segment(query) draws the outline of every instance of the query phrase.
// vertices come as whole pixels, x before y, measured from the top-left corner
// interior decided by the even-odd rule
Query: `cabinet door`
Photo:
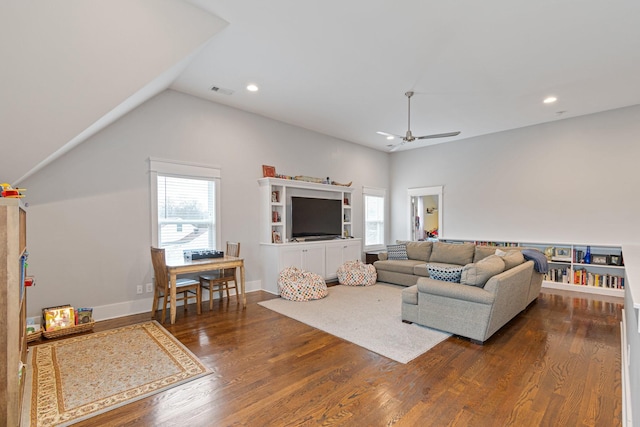
[[[361,245],[359,241],[349,241],[343,248],[343,262],[355,260],[362,260],[362,256]]]
[[[324,245],[316,245],[314,246],[309,246],[302,249],[303,255],[303,269],[310,272],[318,274],[324,278],[325,276],[325,249]]]
[[[342,242],[327,244],[326,249],[326,278],[337,278],[337,270],[345,261],[361,260],[361,256],[360,241],[349,241],[347,240]]]
[[[343,263],[343,258],[344,246],[347,246],[341,242],[337,244],[327,244],[326,249],[326,277],[331,279],[337,277],[337,270]]]
[[[280,253],[279,260],[280,271],[287,267],[296,267],[304,270],[303,259],[303,246],[295,246],[289,246],[281,248],[279,252]]]

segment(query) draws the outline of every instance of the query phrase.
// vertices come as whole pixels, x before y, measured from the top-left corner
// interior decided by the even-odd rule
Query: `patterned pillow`
[[[395,245],[387,245],[388,260],[408,260],[406,245],[402,244],[397,244]]]
[[[437,280],[449,282],[460,283],[463,266],[455,267],[449,267],[439,266],[428,264],[427,267],[429,273],[429,277],[435,280]]]

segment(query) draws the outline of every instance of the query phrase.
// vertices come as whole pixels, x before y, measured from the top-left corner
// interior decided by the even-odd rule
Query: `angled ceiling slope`
[[[7,64],[0,77],[4,101],[0,107],[1,151],[16,152],[16,156],[0,156],[0,181],[15,184],[140,104],[166,88],[186,66],[188,62],[210,39],[228,25],[224,20],[184,2],[176,0],[117,0],[94,2],[74,0],[65,2],[9,2],[2,5],[0,53]]]

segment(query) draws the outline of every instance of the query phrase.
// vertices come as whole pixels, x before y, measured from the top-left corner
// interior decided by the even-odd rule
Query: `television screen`
[[[342,201],[334,199],[311,198],[303,197],[291,197],[291,216],[292,238],[305,237],[333,237],[342,235]]]

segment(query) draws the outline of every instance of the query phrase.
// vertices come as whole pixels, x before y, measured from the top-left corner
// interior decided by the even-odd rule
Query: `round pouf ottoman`
[[[293,301],[304,301],[320,299],[326,297],[328,293],[326,282],[320,275],[302,270],[295,267],[288,267],[280,272],[278,280],[278,288],[282,298]]]
[[[377,273],[375,267],[370,264],[365,264],[359,260],[355,260],[353,261],[348,261],[339,267],[337,271],[338,280],[340,284],[350,286],[369,286],[375,284],[377,279]]]

